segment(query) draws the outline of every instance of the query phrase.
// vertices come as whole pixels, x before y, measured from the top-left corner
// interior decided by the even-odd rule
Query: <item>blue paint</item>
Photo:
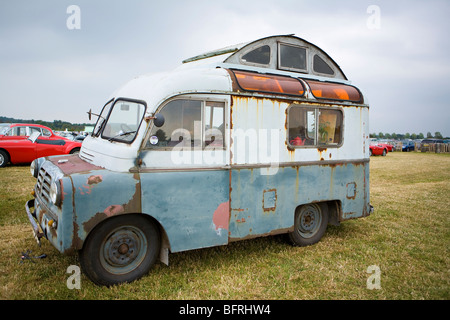
[[[142,210],[153,217],[161,224],[168,236],[171,248],[171,252],[175,252],[187,250],[226,244],[228,240],[228,231],[224,228],[218,228],[213,222],[213,215],[221,203],[228,202],[229,196],[229,170],[203,171],[149,172],[140,174],[142,194]]]

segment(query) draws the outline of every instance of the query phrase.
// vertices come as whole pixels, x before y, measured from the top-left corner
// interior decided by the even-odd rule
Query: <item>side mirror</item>
[[[162,114],[156,113],[158,114],[155,114],[153,118],[154,120],[154,125],[157,127],[162,127],[164,125],[165,121],[164,116]]]
[[[96,114],[92,112],[92,109],[91,109],[86,113],[88,113],[88,117],[90,121],[92,117],[92,115],[103,118],[104,119],[101,115]]]

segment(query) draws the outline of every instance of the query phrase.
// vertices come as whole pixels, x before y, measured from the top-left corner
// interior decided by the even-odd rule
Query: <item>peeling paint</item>
[[[218,231],[219,229],[223,229],[228,230],[229,228],[230,202],[228,201],[220,204],[214,212],[213,217],[213,223],[215,227],[215,230]]]

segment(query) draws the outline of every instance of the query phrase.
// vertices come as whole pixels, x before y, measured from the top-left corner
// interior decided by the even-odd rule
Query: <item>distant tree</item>
[[[424,139],[424,134],[423,133],[419,133],[418,138],[419,139]]]
[[[410,139],[411,136],[410,133],[407,132],[404,136],[405,139]]]
[[[379,132],[378,137],[379,138],[381,139],[384,138],[384,134],[381,132]]]
[[[435,132],[434,138],[439,139],[443,139],[443,137],[441,133],[439,132]]]
[[[391,135],[391,139],[397,139],[397,134],[396,133],[392,133]]]
[[[412,133],[410,137],[410,139],[414,139],[413,140],[417,139],[417,135],[414,133]]]
[[[387,133],[385,133],[384,136],[384,138],[389,139],[391,139],[391,134]]]
[[[370,133],[369,136],[371,138],[378,138],[377,134],[375,133]]]
[[[433,137],[431,133],[432,132],[427,132],[426,138],[427,137],[428,138],[432,138]]]

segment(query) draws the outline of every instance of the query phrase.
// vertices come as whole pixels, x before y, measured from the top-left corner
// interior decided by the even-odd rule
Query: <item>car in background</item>
[[[388,151],[386,146],[379,144],[375,142],[372,142],[369,146],[369,150],[370,156],[380,155],[385,156],[387,155]]]
[[[377,144],[385,148],[386,148],[387,152],[392,152],[394,148],[394,146],[390,144],[386,143],[379,143]]]
[[[48,156],[79,153],[81,147],[81,143],[68,140],[61,137],[58,139],[50,139],[41,136],[40,132],[35,131],[27,138],[0,140],[0,167],[4,167],[9,163],[13,164],[30,163],[35,159]]]
[[[54,132],[48,127],[42,125],[36,124],[16,123],[14,124],[10,124],[1,128],[0,131],[0,141],[5,140],[15,140],[22,139],[24,140],[31,136],[33,132],[39,132],[41,135],[40,139],[47,140],[59,140],[63,138],[63,137],[54,134]]]
[[[402,143],[402,152],[407,152],[416,150],[415,149],[415,145],[414,141],[408,140],[403,140]]]
[[[433,144],[442,143],[444,143],[444,140],[442,139],[425,139],[421,141],[421,147],[420,145],[421,152],[425,152],[430,151]]]

